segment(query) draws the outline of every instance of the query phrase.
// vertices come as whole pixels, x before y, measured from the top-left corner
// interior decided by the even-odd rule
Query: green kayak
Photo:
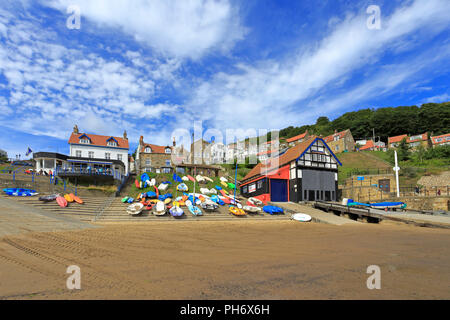
[[[121,200],[123,202],[121,203],[126,203],[128,201],[129,197],[127,196],[125,197]]]
[[[231,183],[228,183],[228,187],[232,189],[236,188],[235,187],[235,184]]]

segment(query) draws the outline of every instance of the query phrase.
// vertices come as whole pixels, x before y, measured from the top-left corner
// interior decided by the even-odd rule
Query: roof
[[[268,150],[262,151],[258,153],[257,152],[257,156],[260,156],[261,155],[274,153],[280,151],[276,149],[274,150],[270,149]]]
[[[431,139],[433,144],[441,144],[450,141],[450,133],[447,133],[447,134],[436,136],[431,137]],[[443,140],[440,140],[441,139]],[[438,141],[439,140],[441,141]]]
[[[291,142],[292,142],[305,138],[305,136],[306,136],[308,132],[306,130],[305,132],[301,134],[287,139],[286,142],[290,143]]]
[[[346,130],[339,132],[333,134],[323,138],[326,143],[333,141],[335,136],[339,136],[340,139],[345,137],[346,134],[350,132],[350,129],[346,129]]]
[[[375,146],[373,140],[368,140],[365,145],[358,149],[361,150],[366,150],[372,148],[376,147]]]
[[[388,137],[388,144],[399,142],[403,140],[404,138],[408,139],[407,133],[402,135],[392,137]]]
[[[275,170],[297,159],[318,137],[313,135],[309,138],[290,148],[284,153],[277,158],[273,158],[272,160],[265,164],[259,163],[243,178],[244,181],[255,176],[264,174],[270,171]],[[274,159],[280,159],[276,162],[274,165]]]
[[[144,143],[143,146],[143,151],[140,152],[144,152],[144,151],[146,147],[150,147],[152,151],[152,153],[160,153],[165,154],[165,149],[168,148],[172,149],[172,147],[170,146],[162,146],[146,143]]]
[[[81,133],[77,133],[79,134],[72,133],[69,139],[68,143],[71,144],[81,144],[79,143],[80,137],[81,137],[85,136],[89,138],[91,142],[90,145],[99,146],[101,146],[113,148],[124,148],[129,149],[129,145],[128,140],[121,137],[106,136],[100,135]],[[107,143],[111,138],[115,139],[117,142],[117,147],[112,147],[107,145]]]
[[[426,141],[428,138],[428,134],[426,131],[425,133],[411,136],[407,138],[407,142],[409,143],[419,141]],[[415,139],[412,139],[413,138]]]

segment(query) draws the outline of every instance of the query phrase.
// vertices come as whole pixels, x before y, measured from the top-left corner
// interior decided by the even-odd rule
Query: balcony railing
[[[58,175],[66,174],[68,175],[101,176],[110,176],[117,180],[122,180],[124,176],[121,172],[113,169],[105,168],[80,168],[72,167],[74,168],[60,167],[56,167],[55,173],[56,177]]]

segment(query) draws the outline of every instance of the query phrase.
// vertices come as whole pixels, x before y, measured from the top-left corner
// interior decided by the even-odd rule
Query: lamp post
[[[397,197],[400,197],[399,186],[399,177],[398,172],[400,169],[398,165],[397,151],[395,149],[394,153],[395,159],[395,165],[393,169],[395,171],[396,177],[396,187]]]

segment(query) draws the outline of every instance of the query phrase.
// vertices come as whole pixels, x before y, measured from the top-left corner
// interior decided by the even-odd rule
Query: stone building
[[[144,142],[143,137],[141,135],[136,153],[135,165],[137,174],[140,174],[144,172],[165,173],[169,173],[173,172],[172,158],[172,154],[173,150],[176,146],[175,139],[173,142],[173,146],[161,146]]]
[[[335,153],[347,152],[351,152],[355,151],[355,141],[351,133],[350,129],[349,129],[339,132],[335,131],[335,133],[331,135],[324,138],[323,138],[331,150]]]

